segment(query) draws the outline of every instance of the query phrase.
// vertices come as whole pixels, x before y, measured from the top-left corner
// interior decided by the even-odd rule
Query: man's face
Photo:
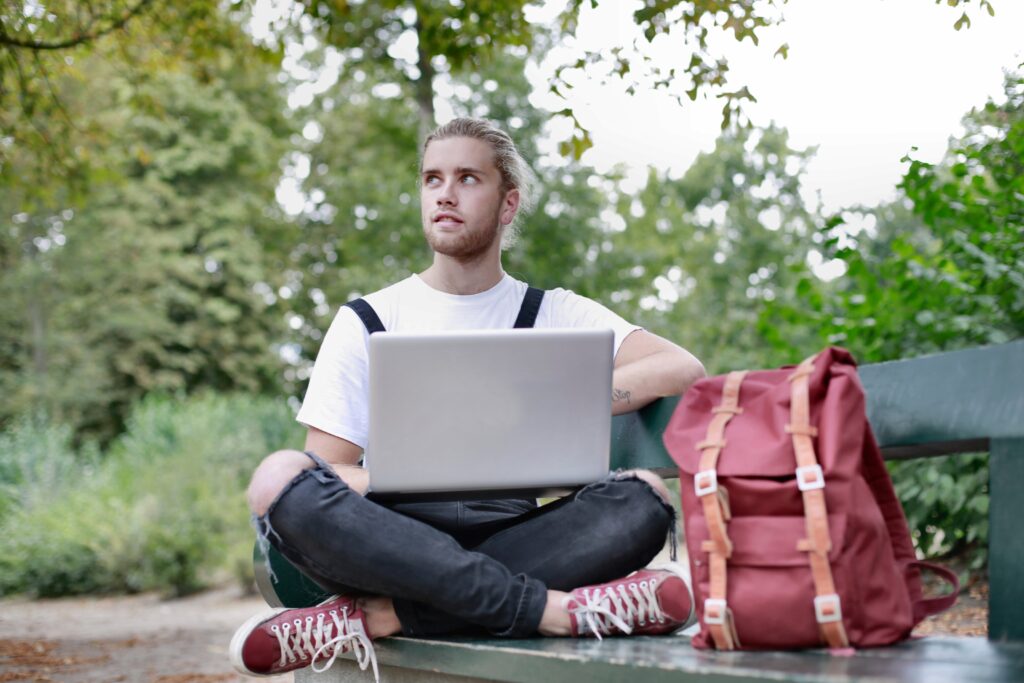
[[[494,162],[494,153],[486,142],[472,138],[456,137],[432,141],[424,152],[421,179],[421,210],[424,233],[430,246],[435,252],[461,260],[472,260],[500,245],[501,227],[511,222],[518,204],[518,191],[502,192],[500,173]]]

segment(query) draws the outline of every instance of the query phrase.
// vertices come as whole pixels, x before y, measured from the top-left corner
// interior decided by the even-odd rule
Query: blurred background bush
[[[284,400],[245,396],[204,394],[187,398],[147,397],[131,412],[125,431],[102,453],[94,446],[73,447],[71,429],[35,420],[21,420],[0,438],[0,594],[25,593],[38,596],[158,590],[170,596],[183,595],[215,583],[239,579],[245,586],[249,580],[253,539],[243,492],[254,467],[267,452],[301,442],[302,432]]]

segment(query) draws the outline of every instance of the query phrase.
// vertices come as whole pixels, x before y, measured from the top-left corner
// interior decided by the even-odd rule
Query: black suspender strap
[[[518,329],[530,328],[534,326],[545,292],[539,288],[529,287],[523,299],[514,327]],[[359,317],[370,334],[383,331],[386,329],[380,319],[370,304],[361,298],[343,304],[351,308]]]
[[[545,293],[543,290],[529,286],[522,302],[521,307],[514,325],[515,329],[531,328],[534,326],[539,309]]]
[[[367,330],[368,334],[385,331],[385,327],[372,307],[363,298],[358,298],[343,305],[351,308],[360,318]]]

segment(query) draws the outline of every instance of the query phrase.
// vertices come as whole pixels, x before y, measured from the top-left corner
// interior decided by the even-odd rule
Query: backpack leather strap
[[[953,606],[959,594],[960,586],[956,573],[941,565],[928,562],[915,560],[909,564],[921,569],[925,569],[933,572],[949,583],[952,589],[949,593],[941,596],[926,598],[921,598],[914,601],[913,606],[914,621],[917,623],[929,616],[940,613]]]
[[[726,525],[731,516],[729,508],[727,490],[717,484],[716,465],[725,443],[724,437],[725,427],[734,416],[743,411],[739,406],[739,393],[746,371],[735,371],[726,376],[721,404],[712,409],[713,416],[708,428],[705,440],[696,445],[701,452],[699,470],[694,477],[695,491],[702,504],[705,519],[708,525],[710,540],[703,543],[702,550],[709,552],[710,590],[704,605],[704,622],[719,650],[735,650],[739,645],[732,613],[727,603],[727,559],[732,555],[732,544],[728,536]]]
[[[833,648],[850,647],[843,624],[840,600],[835,587],[828,556],[832,547],[830,535],[824,489],[825,483],[824,476],[815,454],[812,438],[817,435],[817,431],[810,423],[810,411],[808,378],[814,371],[815,355],[800,363],[789,378],[791,385],[791,422],[785,428],[791,435],[797,463],[796,480],[803,497],[807,537],[798,542],[798,551],[807,551],[816,595],[814,600],[815,616],[827,644]]]

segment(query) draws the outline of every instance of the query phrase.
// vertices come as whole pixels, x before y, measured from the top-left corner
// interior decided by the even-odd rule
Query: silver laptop
[[[610,448],[613,335],[612,330],[472,330],[468,331],[418,334],[382,332],[369,337],[370,422],[365,464],[369,471],[370,491],[377,498],[422,500],[554,495],[604,477],[608,472]]]

